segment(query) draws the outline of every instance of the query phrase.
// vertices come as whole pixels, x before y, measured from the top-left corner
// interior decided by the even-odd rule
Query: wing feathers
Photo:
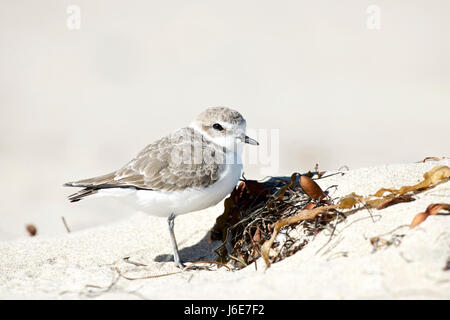
[[[224,150],[208,140],[191,128],[184,128],[147,146],[132,160],[119,170],[105,175],[64,184],[64,186],[77,187],[85,187],[81,191],[69,197],[70,201],[75,201],[97,192],[98,189],[119,187],[117,188],[130,187],[140,189],[169,191],[181,190],[187,188],[194,188],[205,187],[218,180],[223,169]],[[195,161],[189,157],[190,161],[180,161],[186,158],[186,150],[192,150],[194,143],[197,147],[210,149],[212,154],[216,154],[216,161]]]
[[[114,180],[115,174],[115,172],[92,178],[80,180],[78,181],[65,183],[64,186],[75,187],[89,187],[98,186],[104,184],[106,184]]]

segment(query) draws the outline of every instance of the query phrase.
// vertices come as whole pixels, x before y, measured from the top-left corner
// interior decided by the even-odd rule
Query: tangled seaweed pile
[[[210,233],[211,240],[221,240],[222,244],[216,251],[219,257],[217,262],[224,263],[229,263],[238,269],[248,266],[262,256],[268,268],[271,263],[277,262],[293,254],[304,247],[313,237],[326,228],[330,228],[333,234],[330,222],[333,221],[333,228],[347,216],[362,209],[375,209],[380,210],[398,203],[414,201],[414,195],[446,181],[450,180],[450,168],[446,166],[438,166],[424,174],[424,180],[413,186],[405,186],[398,190],[383,188],[373,195],[365,197],[353,193],[340,199],[330,199],[327,190],[323,191],[312,178],[317,175],[316,179],[324,178],[324,172],[316,172],[303,175],[296,173],[292,175],[290,180],[285,178],[272,178],[264,182],[260,182],[253,180],[244,180],[239,185],[225,201],[224,206],[224,213],[216,219],[216,223]],[[435,214],[440,210],[450,210],[450,205],[446,204],[434,205],[436,210],[419,214],[411,225],[411,229],[417,225],[417,219],[424,220],[426,216]]]
[[[303,175],[294,173],[290,179],[272,178],[264,182],[260,182],[253,180],[244,180],[239,185],[225,201],[223,214],[217,218],[216,223],[211,232],[211,240],[221,240],[222,244],[217,250],[219,257],[218,261],[224,263],[231,260],[234,268],[243,268],[258,259],[263,253],[263,244],[273,236],[276,223],[296,216],[301,210],[324,206],[331,203],[327,196],[311,178],[315,174]],[[279,234],[276,240],[279,245],[279,250],[272,262],[278,261],[293,254],[302,248],[308,243],[309,236],[315,235],[322,230],[332,217],[325,215],[318,216],[312,221],[304,220],[303,234],[293,233],[298,223],[290,224]],[[320,177],[321,173],[315,173]]]

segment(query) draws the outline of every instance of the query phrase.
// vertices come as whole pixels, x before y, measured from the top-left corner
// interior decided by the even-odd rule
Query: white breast
[[[99,191],[98,195],[112,196],[139,210],[154,216],[169,217],[172,213],[176,215],[183,214],[204,209],[215,205],[232,192],[239,180],[242,170],[242,164],[228,164],[219,179],[213,184],[205,188],[192,188],[170,192],[161,191],[139,190],[128,188],[119,188],[103,189]]]

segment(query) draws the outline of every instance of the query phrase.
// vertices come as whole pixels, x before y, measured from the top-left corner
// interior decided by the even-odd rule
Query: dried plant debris
[[[418,213],[413,219],[410,226],[411,229],[414,228],[420,224],[431,215],[435,215],[439,213],[440,211],[445,210],[449,212],[450,212],[450,204],[438,203],[440,204],[432,204],[428,206],[425,212]]]
[[[417,184],[412,186],[405,186],[399,189],[391,189],[383,188],[377,191],[373,196],[381,197],[384,193],[388,192],[394,194],[400,195],[404,194],[408,192],[419,192],[429,188],[431,186],[440,182],[444,181],[448,181],[450,177],[450,168],[447,166],[441,165],[443,166],[437,166],[432,169],[424,174],[424,180]]]
[[[211,240],[219,240],[223,243],[216,251],[219,257],[217,262],[224,263],[229,263],[236,269],[245,267],[262,257],[267,267],[272,263],[277,262],[295,253],[309,243],[321,230],[334,228],[349,215],[363,209],[369,210],[374,209],[380,210],[399,203],[414,201],[415,194],[449,180],[450,176],[450,168],[445,166],[438,166],[424,174],[424,180],[413,186],[405,186],[399,189],[392,189],[382,188],[373,195],[365,197],[353,193],[340,199],[331,199],[326,191],[322,190],[315,180],[324,178],[324,172],[308,172],[305,176],[295,172],[290,178],[278,178],[272,177],[265,181],[243,180],[225,201],[223,214],[216,219],[216,223],[210,233]],[[374,247],[389,245],[381,239],[373,239]]]
[[[450,269],[450,257],[448,258],[447,259],[445,266],[444,265],[443,271],[449,271]]]
[[[30,236],[35,236],[37,233],[37,229],[33,224],[30,224],[26,225],[26,230]]]
[[[211,232],[211,240],[221,240],[222,244],[217,250],[220,262],[229,262],[237,268],[245,267],[255,261],[262,256],[267,264],[274,261],[278,261],[294,253],[304,247],[309,241],[308,236],[315,236],[330,219],[331,209],[337,207],[328,205],[331,201],[326,194],[311,178],[294,173],[290,179],[272,178],[264,182],[260,182],[253,180],[244,180],[225,201],[223,214],[217,218],[216,223]],[[314,220],[314,222],[304,226],[302,233],[294,235],[296,225],[307,220]],[[273,243],[277,244],[278,252],[269,260],[269,256],[272,256]]]
[[[315,176],[316,174],[317,178],[318,179],[319,179],[327,172],[325,171],[319,171],[319,166],[320,165],[316,164],[313,172],[309,171],[302,175],[311,178]],[[339,169],[338,171],[340,171]]]
[[[437,166],[424,174],[424,180],[415,185],[409,186],[404,186],[399,189],[385,188],[379,189],[373,196],[363,197],[354,193],[347,196],[342,199],[339,206],[340,209],[349,209],[359,204],[363,204],[367,208],[383,209],[395,203],[403,202],[414,201],[413,195],[433,187],[450,179],[450,168],[447,166]]]
[[[278,237],[280,231],[282,227],[286,226],[290,226],[295,224],[301,221],[308,220],[312,220],[316,218],[319,214],[326,213],[328,209],[335,209],[335,206],[324,206],[308,210],[309,209],[301,210],[297,215],[287,217],[279,220],[275,223],[274,230],[271,237],[262,245],[261,250],[261,254],[267,266],[269,266],[274,260],[269,258],[272,254],[275,260],[280,253],[275,251],[271,252],[273,243]]]
[[[67,232],[70,233],[71,231],[68,225],[64,216],[60,217],[62,218],[62,221]]]
[[[429,157],[427,157],[422,160],[423,161],[418,161],[418,163],[422,162],[424,163],[431,160],[436,161],[440,161],[446,159],[450,159],[447,157],[439,157],[441,158],[437,157],[431,156]]]
[[[401,225],[393,230],[384,234],[372,237],[369,240],[371,244],[373,247],[373,252],[389,247],[393,245],[395,246],[399,246],[401,242],[402,239],[406,234],[403,232],[400,233],[399,230],[403,229],[408,227],[408,225]]]

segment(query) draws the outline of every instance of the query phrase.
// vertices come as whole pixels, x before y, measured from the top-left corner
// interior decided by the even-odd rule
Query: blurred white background
[[[66,181],[103,174],[119,168],[150,142],[190,122],[197,114],[208,106],[223,105],[237,109],[246,117],[249,129],[279,129],[279,169],[271,173],[287,175],[295,171],[308,171],[318,162],[320,169],[333,170],[345,165],[351,168],[421,160],[427,156],[449,156],[450,80],[449,1],[429,0],[259,1],[190,1],[42,0],[38,1],[2,0],[0,4],[0,173],[1,202],[0,240],[26,237],[25,223],[35,223],[41,236],[66,233],[60,217],[64,215],[73,231],[128,217],[134,211],[110,202],[86,201],[71,205],[65,197],[75,190],[61,187]],[[381,15],[379,31],[366,26],[370,15],[366,10],[371,4],[379,7]],[[72,16],[66,11],[73,4],[80,8],[80,29],[69,29],[67,22]],[[252,179],[264,176],[257,164],[245,167],[246,177]]]

